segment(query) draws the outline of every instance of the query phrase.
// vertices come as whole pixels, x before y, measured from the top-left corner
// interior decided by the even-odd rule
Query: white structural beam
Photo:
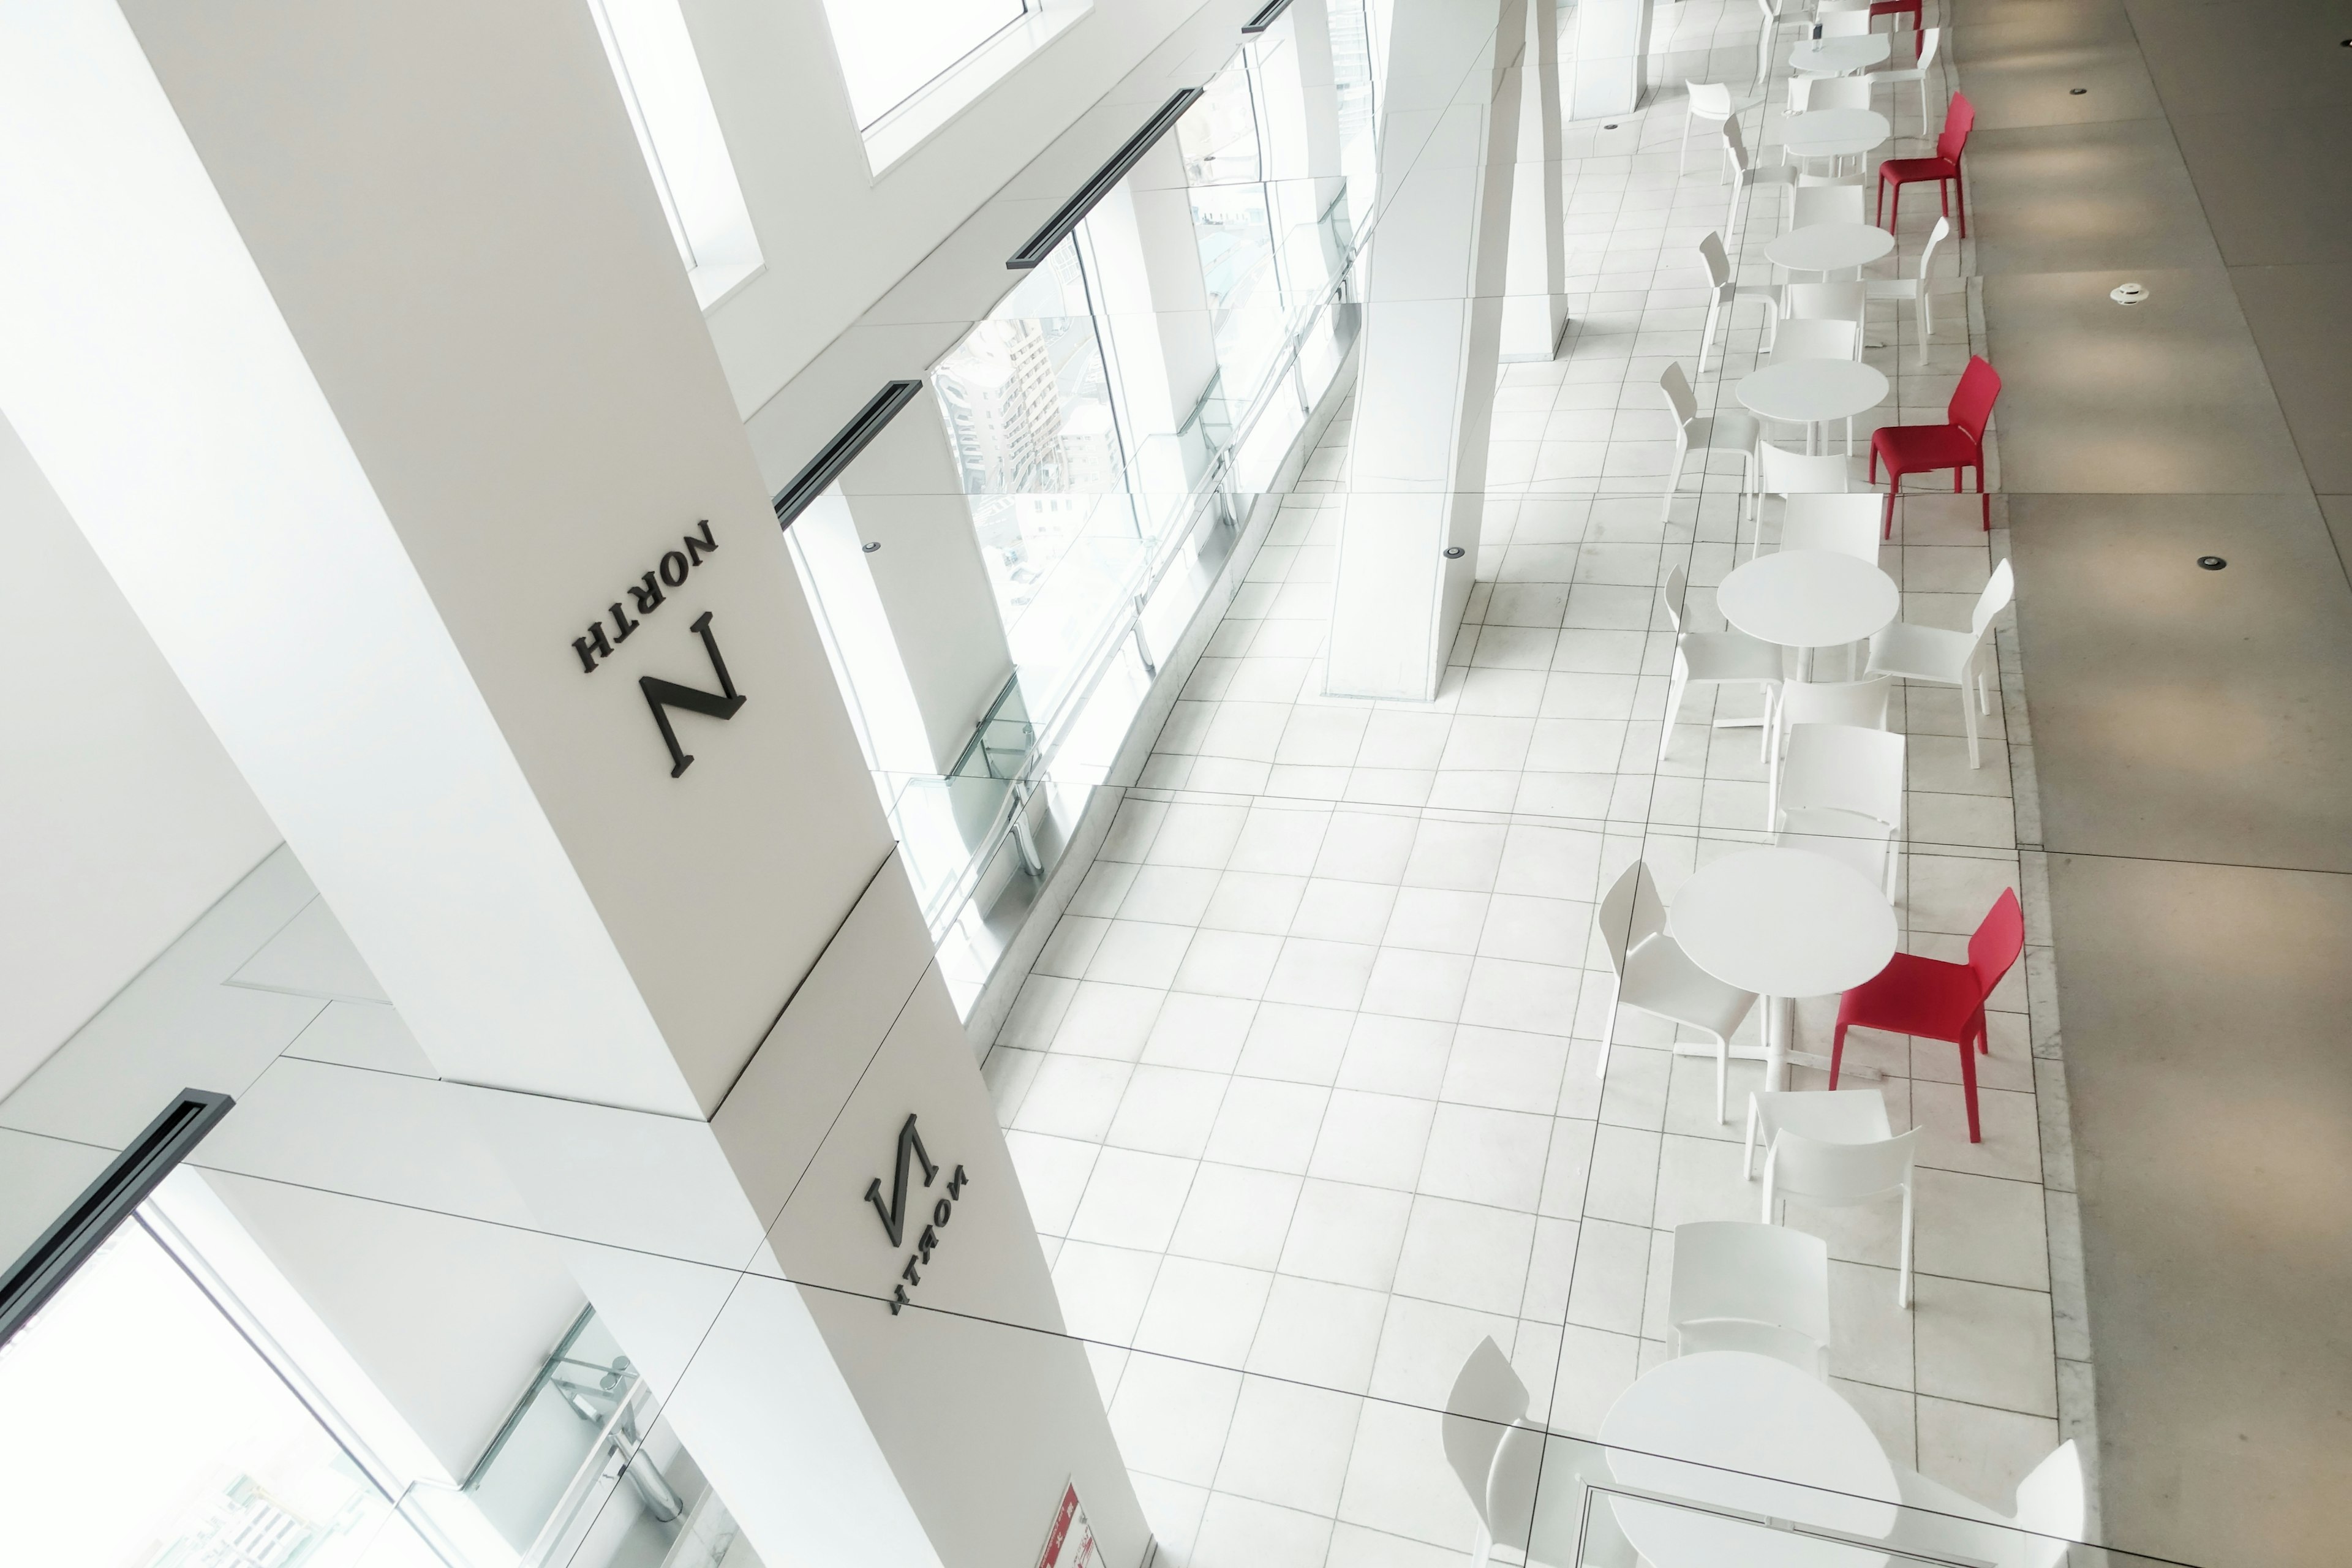
[[[1527,6],[1527,43],[1520,60],[1519,122],[1500,357],[1505,362],[1548,361],[1555,356],[1567,326],[1558,10],[1550,4],[1532,3]]]
[[[1371,245],[1350,468],[1331,622],[1328,687],[1331,694],[1422,700],[1433,698],[1473,582],[1498,354],[1519,120],[1517,57],[1525,29],[1525,0],[1432,0],[1394,8],[1387,46],[1387,102],[1381,113],[1379,217]]]
[[[1570,79],[1567,114],[1572,120],[1589,120],[1614,114],[1631,114],[1638,106],[1646,85],[1646,62],[1654,0],[1584,0],[1576,7],[1574,37],[1570,50]]]
[[[1066,1338],[1034,1230],[873,795],[743,432],[586,9],[575,1],[235,0],[194,12],[166,0],[26,0],[0,10],[0,406],[416,1036],[450,1128],[477,1129],[767,1562],[992,1565],[1028,1560],[1066,1479],[1076,1477],[1112,1562],[1138,1563],[1146,1533],[1082,1349]],[[920,1275],[861,1194],[904,1169],[898,1131],[919,1113],[930,1156],[966,1169],[950,1242]],[[385,1075],[342,1068],[304,1117],[341,1105],[358,1126]]]

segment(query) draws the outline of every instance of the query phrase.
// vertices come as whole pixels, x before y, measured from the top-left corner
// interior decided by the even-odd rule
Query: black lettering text
[[[918,1259],[910,1256],[902,1273],[902,1278],[907,1283],[919,1287],[921,1281],[918,1268]]]
[[[709,519],[705,519],[698,521],[699,540],[693,534],[684,535],[682,541],[686,547],[690,565],[698,566],[704,554],[716,552],[716,546]]]
[[[609,607],[616,630],[614,640],[615,644],[623,641],[637,628],[639,623],[628,617],[621,603],[615,601]]]
[[[659,564],[661,581],[672,587],[681,586],[686,581],[690,568],[686,556],[677,551],[666,552]]]
[[[642,585],[630,587],[628,591],[640,616],[649,614],[664,601],[665,595],[654,572],[648,571],[644,574]]]
[[[892,1315],[898,1315],[903,1307],[911,1303],[904,1285],[900,1285],[893,1287],[893,1296],[888,1305]]]
[[[581,660],[584,671],[593,672],[600,657],[609,658],[613,648],[607,637],[602,621],[591,624],[585,636],[574,639],[572,645]]]
[[[724,721],[730,720],[747,700],[735,689],[709,626],[713,616],[706,610],[689,628],[701,638],[721,691],[716,694],[652,677],[641,677],[639,683],[673,762],[672,777],[677,777],[695,761],[692,755],[684,752],[676,735],[668,712],[674,707]],[[903,1187],[906,1155],[900,1155],[900,1183]]]
[[[938,1237],[934,1229],[927,1226],[919,1239],[917,1248],[921,1261],[927,1264],[930,1261],[931,1254],[938,1244]]]

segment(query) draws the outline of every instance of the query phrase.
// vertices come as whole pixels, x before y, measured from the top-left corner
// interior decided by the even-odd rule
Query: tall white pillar
[[[1520,110],[1500,358],[1506,362],[1548,361],[1556,355],[1567,324],[1563,216],[1558,10],[1549,0],[1528,0],[1526,47],[1520,61]]]
[[[1181,435],[1220,368],[1188,183],[1176,134],[1162,137],[1088,216],[1086,227],[1097,308],[1116,364],[1145,489],[1151,497],[1182,497],[1204,470],[1210,450],[1198,431]]]
[[[1327,689],[1335,694],[1408,700],[1433,699],[1473,581],[1498,353],[1517,134],[1519,74],[1512,68],[1525,30],[1525,0],[1422,0],[1396,6],[1387,43],[1387,103],[1381,115],[1381,202],[1371,251],[1348,494],[1333,600]]]
[[[1576,30],[1570,55],[1571,71],[1567,117],[1580,121],[1631,112],[1638,107],[1646,85],[1646,62],[1654,0],[1580,0],[1576,10]]]
[[[745,438],[586,8],[573,1],[236,0],[195,11],[162,0],[23,0],[0,16],[0,405],[432,1059],[435,1102],[469,1117],[765,1560],[992,1565],[1030,1560],[1066,1481],[1075,1478],[1112,1563],[1137,1563],[1147,1535],[1081,1348],[1067,1341],[1025,1205],[892,847]],[[946,1205],[935,1258],[861,1196],[912,1169],[918,1217]],[[385,1075],[340,1068],[316,1098],[364,1113]],[[939,1173],[929,1185],[898,1151],[910,1115]]]

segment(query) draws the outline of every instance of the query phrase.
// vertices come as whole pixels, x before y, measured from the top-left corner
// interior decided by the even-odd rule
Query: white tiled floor
[[[1604,1083],[1594,1071],[1611,984],[1590,924],[1597,890],[1641,855],[1668,892],[1702,860],[1764,837],[1756,731],[1712,729],[1709,699],[1695,690],[1657,763],[1671,639],[1656,601],[1664,573],[1685,568],[1698,626],[1717,626],[1710,588],[1733,564],[1734,470],[1686,477],[1670,522],[1658,520],[1671,435],[1655,382],[1670,359],[1695,365],[1705,297],[1693,247],[1725,215],[1712,156],[1675,176],[1681,96],[1607,129],[1571,126],[1566,179],[1573,335],[1559,361],[1506,367],[1498,395],[1480,578],[1439,700],[1423,706],[1324,699],[1320,661],[1348,428],[1343,414],[1282,513],[986,1064],[1075,1333],[1093,1340],[1115,1424],[1171,1564],[1446,1562],[1471,1544],[1474,1521],[1437,1450],[1433,1411],[1482,1334],[1506,1348],[1555,1428],[1590,1434],[1614,1396],[1659,1355],[1674,1226],[1696,1218],[1753,1218],[1759,1192],[1739,1172],[1739,1118],[1715,1122],[1712,1060],[1671,1054],[1671,1030],[1626,1013]],[[1882,1068],[1893,1121],[1922,1127],[1916,1310],[1895,1307],[1895,1212],[1790,1213],[1832,1244],[1836,1382],[1900,1461],[1997,1504],[2057,1439],[2057,1381],[2035,1075],[2021,972],[1997,991],[1981,1091],[1985,1142],[1968,1143],[1953,1047],[1858,1033],[1848,1058]],[[1980,771],[1969,768],[1955,692],[1899,692],[1896,725],[1910,735],[1909,843],[1898,910],[1908,950],[1949,959],[2019,866],[1998,708]],[[1974,496],[1906,500],[1883,562],[1903,585],[1906,617],[1960,626],[2004,538],[1981,532]],[[1891,404],[1858,424],[1938,419],[1969,347],[1965,286],[1946,277],[1924,366],[1907,307],[1874,306],[1870,358],[1895,381]],[[1756,9],[1746,0],[1687,0],[1658,11],[1668,80],[1706,71],[1744,84],[1753,69]],[[1933,205],[1914,189],[1886,274],[1915,268]],[[1732,381],[1755,364],[1755,311],[1742,310],[1724,370]],[[1750,275],[1779,214],[1767,192],[1744,237]],[[1833,998],[1800,1005],[1800,1034],[1823,1050]],[[1899,152],[1916,151],[1916,95],[1897,95]],[[1734,1062],[1733,1106],[1760,1082],[1760,1063]],[[1703,408],[1730,395],[1714,363],[1698,384]]]

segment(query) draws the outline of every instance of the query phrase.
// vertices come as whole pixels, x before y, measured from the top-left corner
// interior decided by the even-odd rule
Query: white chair
[[[1709,279],[1710,296],[1697,370],[1703,377],[1709,350],[1714,344],[1718,320],[1727,321],[1742,299],[1764,303],[1768,310],[1768,331],[1778,323],[1780,312],[1780,287],[1777,285],[1738,285],[1719,233],[1710,232],[1700,241],[1698,249]]]
[[[1910,1306],[1914,1209],[1913,1179],[1918,1129],[1894,1135],[1879,1090],[1759,1092],[1750,1097],[1747,1152],[1750,1170],[1759,1124],[1768,1143],[1763,1170],[1762,1219],[1772,1224],[1779,1203],[1791,1198],[1822,1207],[1854,1206],[1900,1194],[1902,1202],[1897,1305]]]
[[[1868,78],[1838,76],[1791,79],[1792,113],[1829,109],[1869,109],[1872,104],[1872,87]],[[1797,90],[1800,82],[1811,83],[1801,92]]]
[[[2057,1568],[2065,1562],[2070,1542],[2080,1541],[2087,1522],[2087,1488],[2079,1448],[2071,1439],[2048,1455],[2017,1487],[2014,1515],[2005,1515],[1903,1466],[1895,1467],[1903,1507],[1887,1543],[1931,1556],[1972,1558],[2012,1568]]]
[[[1733,187],[1726,224],[1730,244],[1736,247],[1739,239],[1743,196],[1748,196],[1752,209],[1752,190],[1760,185],[1775,185],[1785,191],[1794,191],[1799,182],[1798,171],[1787,165],[1757,166],[1748,153],[1737,118],[1726,121],[1721,132],[1725,153],[1731,165]]]
[[[1761,500],[1769,495],[1790,498],[1802,494],[1845,494],[1851,488],[1851,463],[1845,455],[1795,453],[1766,441],[1759,445],[1756,511],[1758,538],[1751,547],[1750,558],[1760,552]],[[1874,493],[1869,498],[1875,506],[1880,499]]]
[[[1928,78],[1938,50],[1941,27],[1922,29],[1917,41],[1917,58],[1913,68],[1888,68],[1868,73],[1860,79],[1874,87],[1879,84],[1895,85],[1909,82],[1917,82],[1920,91],[1923,138],[1933,139],[1937,133],[1929,95]]]
[[[1966,633],[1897,621],[1872,637],[1867,673],[1890,675],[1907,681],[1958,687],[1972,768],[1981,766],[1979,740],[1979,713],[1990,713],[1989,676],[1983,658],[1993,621],[2013,598],[2013,575],[2009,560],[1998,563],[1972,613],[1970,629]]]
[[[1684,171],[1689,137],[1694,124],[1719,127],[1734,116],[1734,104],[1727,84],[1686,81],[1687,109],[1678,155],[1677,175]]]
[[[1508,1530],[1498,1531],[1489,1505],[1490,1485],[1505,1435],[1526,1419],[1532,1395],[1490,1336],[1479,1343],[1465,1361],[1450,1393],[1441,1422],[1441,1444],[1446,1458],[1460,1481],[1480,1522],[1479,1541],[1472,1562],[1485,1565],[1496,1541],[1510,1541]],[[1527,1533],[1523,1526],[1517,1534],[1520,1551],[1524,1551]]]
[[[1811,359],[1853,359],[1860,329],[1853,321],[1818,318],[1786,319],[1776,330],[1769,357],[1775,361]]]
[[[1761,17],[1758,58],[1754,85],[1760,91],[1765,89],[1770,71],[1780,17],[1780,0],[1756,0]]]
[[[1662,496],[1661,521],[1671,521],[1672,507],[1685,460],[1695,451],[1704,455],[1720,452],[1737,454],[1742,460],[1741,495],[1745,496],[1753,488],[1756,473],[1756,450],[1760,436],[1760,421],[1746,410],[1727,409],[1710,416],[1700,416],[1691,384],[1678,362],[1671,362],[1660,375],[1660,391],[1676,424],[1675,458]]]
[[[1783,513],[1779,549],[1824,550],[1848,554],[1876,566],[1881,544],[1878,497],[1865,493],[1844,495],[1796,495],[1789,498]]]
[[[1737,989],[1703,972],[1665,931],[1665,909],[1644,861],[1635,860],[1603,896],[1595,915],[1616,981],[1598,1060],[1598,1075],[1605,1079],[1619,1006],[1630,1007],[1704,1033],[1713,1038],[1717,1068],[1717,1104],[1719,1123],[1727,1120],[1728,1042],[1757,1000],[1757,994]]]
[[[1713,633],[1687,632],[1682,628],[1687,584],[1684,569],[1673,567],[1661,589],[1662,608],[1677,637],[1660,748],[1660,763],[1665,760],[1680,704],[1688,687],[1756,683],[1760,687],[1766,710],[1763,721],[1716,720],[1716,728],[1747,727],[1759,721],[1766,731],[1759,754],[1769,757],[1770,723],[1785,667],[1782,648],[1734,629]]]
[[[1796,723],[1837,724],[1880,730],[1887,729],[1892,680],[1883,675],[1853,681],[1787,681],[1781,689],[1768,764],[1768,777],[1777,781],[1778,760],[1785,752],[1787,733]]]
[[[1807,184],[1801,183],[1793,192],[1790,227],[1801,228],[1830,224],[1851,225],[1864,223],[1866,216],[1865,196],[1860,184],[1835,183]]]
[[[1930,271],[1937,248],[1951,235],[1950,219],[1939,216],[1921,253],[1918,275],[1915,278],[1867,280],[1864,285],[1867,300],[1916,300],[1920,361],[1926,361],[1933,326]]]
[[[1853,321],[1858,326],[1864,321],[1867,295],[1864,284],[1853,281],[1786,284],[1780,287],[1780,310],[1784,319],[1829,320]]]
[[[1830,1331],[1828,1247],[1819,1237],[1780,1226],[1736,1221],[1704,1221],[1676,1226],[1667,1314],[1667,1353],[1672,1357],[1714,1351],[1742,1351],[1772,1356],[1827,1382]]]
[[[1843,321],[1804,319],[1784,321],[1774,331],[1771,348],[1767,363],[1777,363],[1798,360],[1858,360],[1861,329],[1857,322]],[[1846,419],[1846,454],[1853,450],[1853,420],[1850,415]]]
[[[1906,786],[1906,737],[1877,728],[1810,722],[1790,725],[1768,787],[1768,823],[1779,847],[1802,847],[1851,864],[1880,882],[1891,902],[1895,897],[1899,868]]]

